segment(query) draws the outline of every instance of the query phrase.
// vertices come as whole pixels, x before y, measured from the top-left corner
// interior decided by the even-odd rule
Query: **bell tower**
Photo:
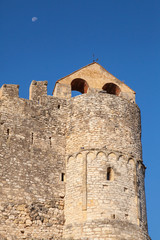
[[[139,240],[149,240],[147,225],[145,194],[144,184],[145,168],[142,159],[141,136],[141,128],[140,111],[135,102],[135,92],[122,82],[113,76],[97,63],[93,63],[58,81],[54,90],[53,95],[59,97],[58,93],[61,92],[61,98],[68,98],[70,105],[70,113],[67,124],[66,141],[66,176],[65,215],[65,222],[63,235],[64,239],[78,239]],[[71,90],[76,90],[82,93],[82,95],[71,98]]]

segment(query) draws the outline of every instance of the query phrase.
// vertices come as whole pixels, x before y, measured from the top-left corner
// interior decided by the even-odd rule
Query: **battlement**
[[[19,97],[19,85],[8,84],[4,84],[0,89],[0,98],[3,97]]]
[[[53,97],[57,97],[63,99],[70,99],[72,95],[72,91],[77,91],[81,93],[81,94],[101,92],[114,95],[128,100],[131,102],[135,103],[135,92],[131,89],[125,84],[107,71],[101,66],[95,62],[88,65],[59,80],[56,83],[53,92]],[[39,101],[41,97],[47,96],[47,89],[48,81],[38,81],[32,80],[29,91],[29,100]],[[19,85],[5,84],[0,88],[0,97],[4,96],[11,97],[19,97]]]
[[[48,82],[46,81],[37,81],[33,80],[30,86],[29,95],[29,99],[32,100],[39,100],[39,98],[43,96],[47,96],[47,88]]]

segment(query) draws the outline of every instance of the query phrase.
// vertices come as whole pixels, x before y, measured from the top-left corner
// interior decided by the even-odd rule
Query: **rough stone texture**
[[[41,98],[40,103],[15,97],[4,97],[0,99],[1,109],[1,117],[0,122],[1,126],[0,151],[0,197],[1,205],[0,232],[2,236],[11,237],[11,239],[31,239],[31,237],[35,239],[54,239],[54,237],[58,239],[62,236],[62,229],[64,222],[64,215],[63,211],[64,205],[64,183],[60,178],[62,172],[65,172],[65,144],[66,106],[65,100],[62,100],[48,96]]]
[[[0,240],[18,240],[22,239],[31,240],[75,239],[114,240],[149,240],[147,222],[144,184],[145,168],[142,161],[140,111],[134,101],[134,93],[129,87],[102,68],[99,64],[93,63],[58,81],[54,90],[53,96],[47,96],[47,81],[41,82],[32,81],[30,88],[30,96],[29,100],[18,98],[18,85],[3,85],[0,90]],[[83,91],[83,80],[87,81],[84,86],[87,93],[70,99],[73,79],[81,79],[79,86],[76,82],[74,89]],[[112,83],[120,88],[120,94],[109,94],[102,90],[105,83]]]

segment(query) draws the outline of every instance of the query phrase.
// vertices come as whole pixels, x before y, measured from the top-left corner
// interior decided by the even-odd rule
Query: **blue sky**
[[[94,54],[100,64],[119,79],[122,80],[136,92],[136,101],[141,110],[142,116],[142,132],[143,158],[144,162],[147,167],[146,176],[146,190],[148,217],[149,232],[152,239],[159,240],[160,232],[159,222],[160,210],[160,162],[159,151],[160,145],[159,141],[160,125],[160,100],[159,96],[160,82],[160,73],[159,69],[160,61],[160,1],[152,0],[46,0],[0,0],[0,84],[7,83],[20,84],[20,97],[28,98],[29,92],[29,86],[32,80],[48,80],[48,94],[51,95],[56,80],[92,62]],[[32,22],[32,17],[38,17],[37,21]]]

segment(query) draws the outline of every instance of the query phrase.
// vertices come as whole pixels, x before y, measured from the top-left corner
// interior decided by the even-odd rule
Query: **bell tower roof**
[[[63,98],[70,98],[71,96],[71,92],[72,90],[76,90],[82,93],[90,93],[94,91],[94,90],[99,91],[103,91],[103,90],[110,94],[116,95],[127,99],[133,101],[135,101],[135,92],[123,82],[121,81],[110,73],[98,63],[94,62],[87,65],[60,79],[56,82],[53,94],[55,96]]]

